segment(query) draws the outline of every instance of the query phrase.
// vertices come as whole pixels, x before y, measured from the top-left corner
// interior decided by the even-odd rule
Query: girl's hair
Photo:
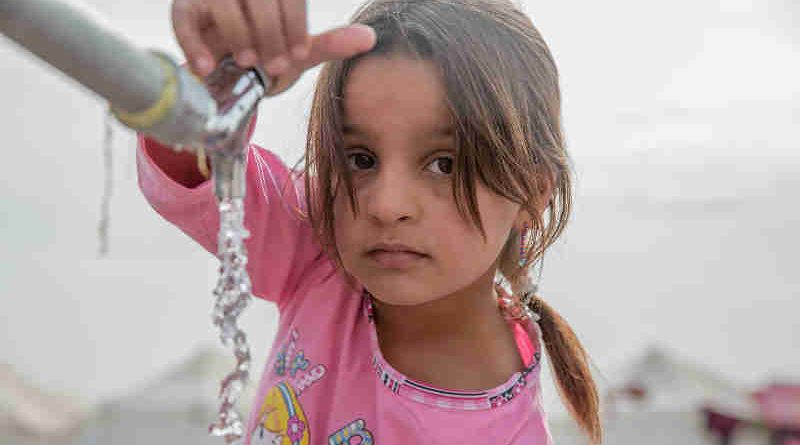
[[[314,231],[323,247],[343,270],[333,227],[333,203],[340,186],[344,185],[354,212],[358,212],[357,202],[343,147],[343,90],[350,71],[363,57],[396,55],[433,62],[442,76],[448,106],[453,119],[457,150],[454,169],[453,194],[460,214],[465,220],[469,216],[485,238],[475,194],[475,180],[479,179],[493,192],[521,205],[532,216],[525,257],[521,258],[517,247],[521,234],[513,229],[499,256],[499,272],[514,285],[561,233],[569,218],[572,188],[569,162],[561,127],[561,105],[557,67],[545,42],[529,18],[508,0],[374,0],[361,7],[350,21],[371,26],[377,32],[377,44],[369,52],[350,59],[333,61],[324,65],[319,75],[311,109],[305,158],[306,204]],[[554,309],[539,299],[540,327],[560,393],[572,415],[594,444],[601,441],[598,393],[588,365],[589,358],[572,329]]]

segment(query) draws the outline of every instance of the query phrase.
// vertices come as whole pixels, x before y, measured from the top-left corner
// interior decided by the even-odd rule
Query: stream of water
[[[221,402],[217,422],[209,425],[209,434],[224,437],[227,443],[234,443],[244,435],[244,428],[240,416],[234,408],[235,403],[248,381],[251,362],[250,351],[246,335],[237,325],[237,318],[251,301],[251,283],[246,270],[247,256],[244,240],[250,235],[243,225],[244,215],[243,198],[228,198],[219,201],[220,227],[218,238],[218,257],[221,262],[218,282],[214,292],[216,300],[212,315],[213,323],[219,329],[220,339],[224,345],[232,348],[236,359],[236,368],[222,380],[219,396]]]

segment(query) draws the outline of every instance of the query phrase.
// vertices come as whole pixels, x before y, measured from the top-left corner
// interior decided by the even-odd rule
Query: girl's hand
[[[375,43],[375,33],[371,28],[361,25],[354,25],[337,28],[315,36],[310,36],[307,31],[306,0],[173,0],[171,15],[174,33],[191,69],[195,74],[204,77],[211,73],[225,55],[232,54],[238,65],[244,69],[258,65],[274,80],[267,95],[273,95],[285,90],[295,82],[304,71],[326,61],[347,58],[371,49]]]

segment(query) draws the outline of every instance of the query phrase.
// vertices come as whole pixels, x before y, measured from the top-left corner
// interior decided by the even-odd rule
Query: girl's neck
[[[375,326],[382,354],[393,367],[412,379],[444,388],[456,390],[483,390],[494,387],[506,381],[514,372],[521,371],[524,367],[513,333],[497,306],[492,274],[457,293],[424,304],[413,306],[392,306],[373,299]]]
[[[483,338],[499,326],[497,322],[503,320],[496,301],[492,274],[489,278],[483,277],[475,281],[472,285],[457,292],[420,305],[408,306],[390,305],[373,298],[377,331],[386,339],[403,343],[451,341],[451,342],[472,341]]]

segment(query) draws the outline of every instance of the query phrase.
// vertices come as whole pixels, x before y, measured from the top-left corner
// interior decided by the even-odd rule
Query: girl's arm
[[[249,143],[255,123],[255,115],[247,132],[246,194],[244,203],[245,217],[244,224],[250,235],[245,244],[248,254],[247,270],[250,275],[253,295],[277,303],[280,309],[287,303],[310,271],[318,266],[330,265],[314,238],[310,223],[299,215],[306,205],[302,177],[296,177],[279,157],[270,151]],[[144,196],[155,211],[198,243],[210,253],[216,256],[219,225],[219,212],[211,181],[204,179],[198,169],[195,155],[169,153],[172,149],[140,134],[138,138],[137,161],[139,184]]]

